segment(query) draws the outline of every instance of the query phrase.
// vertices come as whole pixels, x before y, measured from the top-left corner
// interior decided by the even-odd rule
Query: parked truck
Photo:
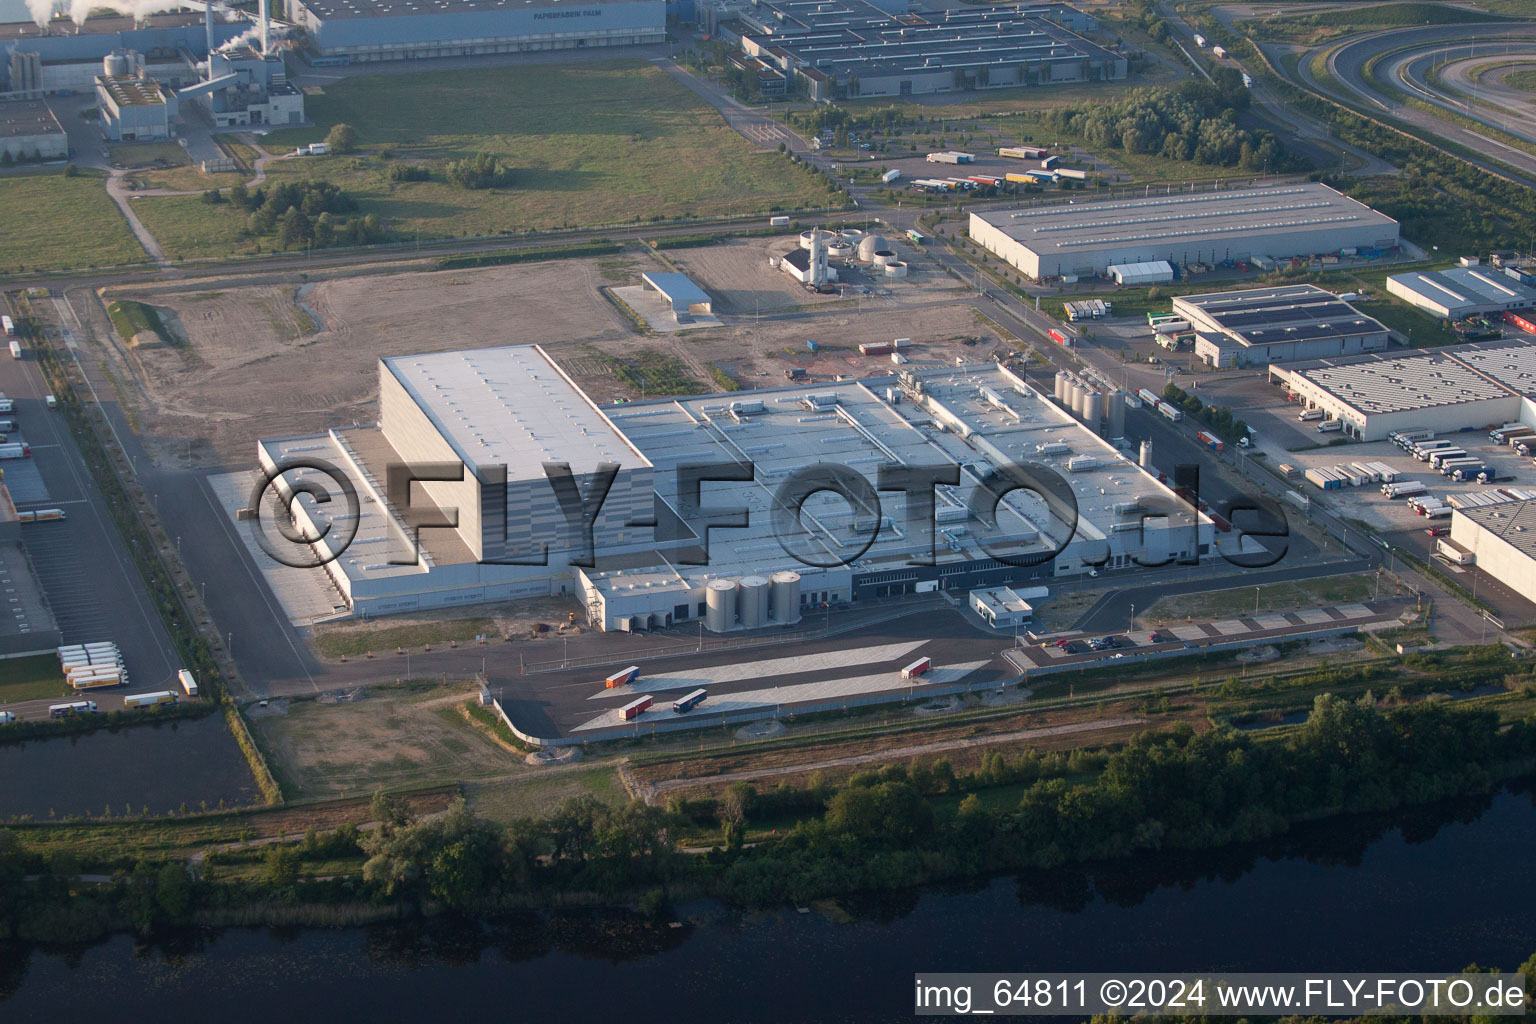
[[[630,721],[636,719],[639,715],[652,706],[654,697],[647,695],[636,700],[626,705],[619,710],[623,721]]]
[[[178,681],[187,695],[193,697],[198,696],[198,685],[193,675],[190,671],[183,668],[179,670],[177,675]]]
[[[1217,45],[1212,48],[1212,52],[1215,57],[1219,59],[1225,59],[1227,56],[1227,52],[1221,45]]]
[[[893,183],[901,178],[901,171],[893,168],[882,174],[880,179],[882,183],[887,184]]]
[[[76,701],[73,702],[51,705],[49,709],[50,717],[59,718],[82,714],[96,713],[98,709],[95,701]]]
[[[16,331],[13,320],[8,316],[0,316],[0,328],[3,328],[4,335],[11,337],[16,336]]]
[[[1220,452],[1224,450],[1224,442],[1214,435],[1207,431],[1202,431],[1197,432],[1197,439],[1208,448],[1213,451]]]
[[[18,523],[30,523],[56,521],[62,521],[68,518],[64,510],[56,508],[23,511],[18,511],[17,516]]]
[[[1335,419],[1330,419],[1318,423],[1315,429],[1320,433],[1338,432],[1342,430],[1342,421]]]
[[[998,150],[998,156],[1009,158],[1038,160],[1045,157],[1048,153],[1047,149],[1039,147],[1021,146],[1017,147],[1003,147]]]
[[[124,708],[133,708],[150,707],[165,704],[175,704],[178,699],[176,694],[171,691],[159,691],[155,692],[124,696]]]
[[[909,681],[917,679],[931,668],[931,658],[925,657],[918,659],[901,669],[901,678]]]
[[[771,217],[769,222],[771,227],[788,227],[790,223],[790,219],[788,216],[780,215]]]
[[[1407,498],[1425,494],[1428,488],[1422,481],[1410,480],[1383,484],[1381,490],[1384,495],[1389,499]]]
[[[1283,497],[1286,502],[1303,511],[1308,511],[1310,508],[1310,498],[1293,490],[1288,490]]]
[[[1157,409],[1159,413],[1171,422],[1177,423],[1183,420],[1183,412],[1165,402],[1157,402]]]
[[[1298,421],[1306,422],[1324,419],[1325,414],[1322,409],[1309,409],[1302,412],[1298,415]]]
[[[1146,407],[1155,407],[1159,401],[1158,396],[1149,389],[1143,388],[1137,391],[1137,395]]]
[[[631,684],[638,678],[640,671],[639,666],[630,666],[605,678],[605,688],[616,688]]]
[[[684,714],[705,701],[708,695],[706,690],[701,688],[691,692],[673,703],[672,710],[677,714]]]
[[[1206,46],[1206,38],[1201,34],[1194,34],[1193,39],[1198,48],[1203,48]]]
[[[22,347],[19,341],[13,340],[9,344],[9,348],[13,359],[22,359]]]
[[[24,442],[21,443],[14,443],[0,444],[0,460],[10,459],[31,458],[30,446]]]

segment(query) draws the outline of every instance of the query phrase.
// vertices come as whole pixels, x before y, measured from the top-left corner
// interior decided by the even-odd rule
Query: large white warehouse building
[[[1536,594],[1536,499],[1457,509],[1452,512],[1450,538],[1456,547],[1473,555],[1476,566],[1518,594],[1528,596]]]
[[[1320,183],[1297,183],[1193,193],[1183,192],[1125,200],[1062,203],[1019,209],[991,209],[970,214],[970,238],[1031,278],[1039,280],[1071,276],[1103,275],[1111,265],[1165,261],[1176,265],[1267,257],[1275,260],[1353,250],[1393,250],[1400,244],[1398,222]]]
[[[1340,419],[1343,434],[1367,441],[1383,439],[1392,431],[1417,429],[1452,431],[1519,421],[1536,426],[1536,345],[1515,339],[1396,354],[1313,360],[1270,367],[1271,379],[1282,381],[1303,409],[1321,409],[1329,419]]]
[[[1005,368],[991,365],[821,385],[596,407],[539,347],[519,346],[380,360],[380,425],[258,442],[262,469],[274,474],[294,459],[318,459],[337,467],[358,491],[358,503],[299,504],[300,523],[341,551],[322,571],[351,612],[377,614],[539,595],[578,594],[599,628],[636,630],[700,620],[715,632],[798,620],[802,608],[932,590],[960,590],[1155,565],[1212,553],[1213,527],[1154,478]],[[904,491],[885,491],[873,502],[822,492],[809,498],[789,535],[773,519],[776,495],[794,473],[816,464],[842,467],[875,484],[882,466],[946,467],[961,483],[936,487],[932,519],[911,522]],[[595,522],[593,559],[583,559],[560,514],[545,465],[567,462],[585,496],[604,462],[619,468]],[[464,479],[415,484],[409,512],[453,512],[454,526],[422,527],[418,551],[402,505],[387,500],[389,466],[423,463],[465,467]],[[989,506],[978,484],[990,471],[1024,461],[1036,461],[1049,485],[1039,493],[1014,489]],[[694,496],[678,484],[679,466],[728,466],[744,478],[703,483]],[[740,510],[740,519],[705,530],[695,511]],[[294,470],[282,480],[315,479],[315,470]]]
[[[1387,349],[1391,333],[1381,323],[1363,314],[1337,296],[1314,285],[1302,284],[1175,297],[1172,310],[1196,328],[1196,356],[1211,366],[1248,366],[1310,358],[1335,357]]]

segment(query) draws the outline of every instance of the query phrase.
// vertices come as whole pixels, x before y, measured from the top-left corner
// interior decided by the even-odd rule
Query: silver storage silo
[[[1056,371],[1054,378],[1054,388],[1053,397],[1060,404],[1064,399],[1066,384],[1066,377],[1065,373],[1061,371]]]
[[[1145,440],[1141,442],[1139,456],[1139,465],[1145,469],[1150,469],[1152,465],[1152,454],[1153,446],[1151,440]]]
[[[1074,413],[1079,420],[1086,421],[1088,417],[1091,393],[1087,386],[1079,384],[1075,394]]]
[[[757,575],[745,576],[740,580],[739,599],[741,625],[745,628],[757,628],[768,624],[770,583],[767,578]]]
[[[801,614],[801,575],[793,570],[785,570],[773,574],[771,600],[773,621],[783,624],[799,621]]]
[[[1087,397],[1084,421],[1091,429],[1097,430],[1105,414],[1105,402],[1103,393],[1096,391],[1091,391]]]
[[[1075,417],[1078,416],[1084,390],[1080,383],[1074,378],[1068,378],[1065,406],[1066,410]]]
[[[103,59],[103,73],[109,77],[124,77],[133,74],[132,63],[128,55],[119,50],[114,50]]]
[[[1108,397],[1107,416],[1108,423],[1107,428],[1108,436],[1112,438],[1123,437],[1125,429],[1126,392],[1117,390]]]
[[[727,579],[716,579],[708,582],[706,586],[706,608],[705,625],[712,632],[723,633],[734,627],[736,616],[737,584],[735,580]]]

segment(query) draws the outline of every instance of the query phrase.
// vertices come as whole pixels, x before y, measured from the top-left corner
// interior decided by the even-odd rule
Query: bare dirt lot
[[[382,356],[528,343],[543,345],[597,402],[672,394],[665,386],[645,393],[620,376],[622,362],[662,358],[662,380],[690,382],[691,392],[724,390],[723,372],[744,388],[783,385],[789,368],[802,367],[814,379],[895,373],[890,355],[859,355],[858,344],[911,338],[903,356],[919,367],[983,360],[1007,341],[972,308],[961,285],[931,269],[842,298],[810,295],[766,264],[768,249],[787,249],[794,241],[778,237],[689,250],[675,262],[711,290],[722,286],[738,308],[750,293],[766,296],[761,312],[736,316],[723,327],[672,335],[643,334],[602,292],[603,285],[639,283],[640,273],[663,265],[639,251],[610,257],[443,272],[415,270],[380,274],[337,274],[317,282],[278,277],[258,284],[216,279],[192,284],[107,289],[101,299],[132,297],[160,309],[178,343],[118,349],[132,387],[123,381],[119,394],[133,410],[137,429],[159,462],[203,467],[248,464],[258,437],[295,435],[377,420],[377,359]],[[86,312],[101,337],[108,331],[99,306]],[[809,352],[807,339],[817,340],[820,351]]]
[[[470,696],[462,687],[421,693],[375,689],[356,702],[326,705],[316,701],[273,701],[266,707],[252,707],[248,713],[261,744],[285,785],[306,796],[369,793],[376,789],[446,778],[471,779],[523,771],[520,755],[501,746],[464,716],[460,707]]]

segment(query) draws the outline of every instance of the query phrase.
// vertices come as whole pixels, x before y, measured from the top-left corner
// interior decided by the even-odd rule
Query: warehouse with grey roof
[[[314,56],[336,63],[451,57],[542,50],[631,45],[665,40],[665,0],[481,0],[294,0],[289,5],[290,17],[307,31]]]
[[[1400,245],[1398,222],[1320,183],[1302,182],[1269,186],[1175,193],[1131,199],[1048,204],[1022,209],[990,209],[970,214],[969,231],[972,240],[1036,281],[1105,274],[1110,266],[1164,260],[1176,265],[1244,260],[1259,256],[1280,259],[1362,249],[1392,251]]]
[[[1500,270],[1488,267],[1459,267],[1440,271],[1406,273],[1389,277],[1386,285],[1389,293],[1418,308],[1444,319],[1457,320],[1472,316],[1536,308],[1536,290]]]
[[[1196,356],[1211,366],[1250,366],[1301,359],[1345,356],[1386,349],[1391,341],[1389,329],[1331,293],[1310,283],[1175,297],[1172,309],[1196,330]]]

